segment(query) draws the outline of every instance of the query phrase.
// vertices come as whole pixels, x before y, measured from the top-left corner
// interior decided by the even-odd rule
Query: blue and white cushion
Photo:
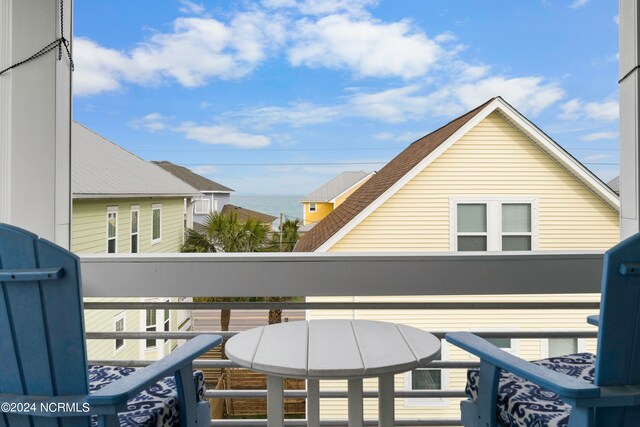
[[[164,378],[154,385],[146,389],[128,402],[126,411],[118,414],[120,426],[125,427],[164,427],[179,426],[179,412],[177,394],[174,376]],[[99,390],[108,384],[131,374],[140,368],[90,365],[88,370],[89,376],[89,387],[90,393]],[[198,401],[204,401],[205,388],[204,374],[197,370],[194,374],[194,384]],[[92,417],[92,426],[96,427],[97,423],[96,417]]]
[[[502,371],[499,382],[498,403],[498,420],[507,427],[567,427],[571,407],[563,402],[558,395],[508,372]],[[532,362],[545,367],[572,377],[578,378],[590,383],[594,382],[595,368],[595,355],[588,353],[580,353],[559,357],[555,357]],[[470,399],[476,400],[478,395],[479,377],[479,370],[473,369],[467,371],[467,383],[465,391]]]

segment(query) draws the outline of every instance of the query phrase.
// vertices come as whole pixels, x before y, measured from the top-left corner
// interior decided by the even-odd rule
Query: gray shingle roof
[[[227,215],[230,213],[236,214],[240,222],[246,222],[249,218],[253,218],[259,221],[264,224],[269,224],[274,222],[278,217],[274,216],[260,212],[244,208],[230,204],[225,204],[221,212],[222,215]]]
[[[312,192],[301,200],[304,202],[328,202],[341,194],[356,184],[368,175],[368,174],[362,171],[346,171],[335,177]]]
[[[72,128],[72,191],[74,199],[99,198],[165,197],[174,196],[196,196],[201,195],[196,189],[152,163],[148,162],[129,152],[85,127],[74,122]]]
[[[197,174],[185,167],[174,164],[168,161],[152,161],[157,165],[197,189],[203,192],[218,192],[229,193],[235,191],[230,188]]]

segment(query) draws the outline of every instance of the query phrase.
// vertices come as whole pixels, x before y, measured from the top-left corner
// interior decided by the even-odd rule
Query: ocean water
[[[299,201],[303,196],[288,195],[282,196],[271,195],[267,196],[251,195],[236,195],[232,194],[230,198],[230,203],[234,205],[253,210],[279,217],[281,212],[288,219],[302,219],[303,211],[302,205]],[[278,220],[273,224],[278,225]]]

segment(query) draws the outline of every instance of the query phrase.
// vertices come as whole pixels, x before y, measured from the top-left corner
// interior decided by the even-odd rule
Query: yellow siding
[[[106,253],[107,207],[118,206],[117,227],[118,253],[130,253],[130,213],[132,204],[139,206],[139,253],[179,253],[182,242],[184,223],[183,198],[157,199],[147,198],[143,199],[81,200],[74,200],[72,215],[72,251],[78,253]],[[165,343],[158,339],[158,350],[146,350],[144,340],[125,340],[125,347],[115,352],[115,340],[89,340],[87,346],[89,360],[106,359],[155,359],[169,353],[176,340],[170,340]],[[85,310],[85,329],[89,332],[115,332],[114,320],[121,311],[94,310]],[[145,311],[130,310],[125,312],[125,331],[130,332],[144,331],[145,323]],[[161,242],[152,244],[152,208],[153,204],[162,204],[161,225]],[[136,298],[87,298],[86,301],[114,302],[141,301]],[[177,330],[177,314],[173,310],[171,324],[172,330]],[[156,314],[160,331],[164,314],[160,309]]]
[[[493,113],[469,132],[333,246],[329,251],[449,251],[450,245],[449,197],[490,195],[539,197],[539,250],[578,249],[607,249],[618,241],[619,225],[618,213],[599,199],[581,183],[497,114]]]
[[[619,226],[618,213],[603,202],[495,112],[481,122],[371,214],[329,250],[333,252],[388,251],[450,251],[450,197],[501,196],[537,197],[539,206],[539,250],[607,249],[618,241]],[[482,331],[545,329],[576,330],[595,329],[585,323],[585,317],[592,312],[583,310],[529,310],[525,311],[459,310],[379,310],[333,311],[308,311],[308,318],[355,318],[399,322],[431,331],[477,330]],[[472,296],[386,297],[355,297],[356,301],[476,301],[506,302],[513,301],[599,301],[599,295],[481,295]],[[459,417],[459,399],[426,400],[396,399],[397,418],[450,418]],[[530,360],[542,358],[546,339],[513,340],[515,354]],[[322,403],[322,416],[329,418],[346,417],[346,401],[325,399]],[[463,390],[465,382],[465,370],[449,370],[442,388]],[[451,360],[472,360],[472,356],[444,343],[444,358]],[[374,419],[378,412],[374,400],[365,403],[365,417]],[[587,351],[595,352],[595,340],[584,340],[580,343]],[[405,375],[397,375],[395,389],[405,389]],[[325,384],[322,388],[344,387],[344,384]],[[375,382],[369,380],[368,387],[375,388]],[[328,299],[308,298],[311,302]]]
[[[304,225],[317,222],[325,218],[328,214],[332,212],[334,208],[333,203],[324,203],[316,202],[316,212],[309,212],[309,203],[305,201],[304,206]]]
[[[334,208],[336,208],[342,203],[354,192],[359,188],[373,176],[372,174],[371,174],[366,177],[360,182],[355,185],[350,189],[343,194],[336,198],[334,204]]]

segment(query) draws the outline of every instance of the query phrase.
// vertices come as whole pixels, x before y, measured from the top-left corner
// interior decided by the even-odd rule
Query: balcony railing
[[[154,255],[82,256],[85,297],[257,296],[334,296],[339,297],[392,295],[396,296],[534,294],[572,294],[595,293],[599,292],[602,261],[602,252],[543,252],[507,254],[273,254]],[[239,310],[281,308],[285,310],[382,310],[388,311],[417,310],[439,311],[490,310],[581,310],[586,315],[598,312],[598,302],[363,302],[354,300],[346,302],[250,302],[246,303],[142,302],[87,302],[84,309],[99,310],[207,310],[229,308],[234,314]],[[553,328],[517,330],[506,327],[498,331],[475,330],[477,334],[486,338],[536,339],[555,338],[596,338],[596,330],[585,323],[582,329],[565,328],[560,324]],[[87,331],[89,340],[105,340],[186,339],[203,332],[103,332]],[[396,399],[417,398],[430,399],[465,398],[464,390],[395,390]],[[425,407],[425,417],[411,419],[397,418],[395,426],[444,426],[461,425],[458,418],[429,418]],[[268,390],[208,390],[207,397],[220,399],[245,398],[266,398]],[[478,367],[477,361],[432,361],[426,368],[457,370]],[[228,360],[210,360],[198,359],[194,365],[199,368],[232,368],[238,366]],[[267,420],[212,420],[212,425],[265,426]],[[142,360],[93,360],[92,363],[131,366],[143,366],[151,362]],[[346,390],[326,390],[322,388],[319,398],[347,398]],[[285,398],[307,398],[306,390],[286,390]],[[346,420],[323,420],[321,425],[348,425]],[[285,425],[307,425],[305,420],[294,419],[286,421]],[[206,331],[229,338],[237,332]],[[377,398],[377,391],[364,391],[364,398]],[[437,337],[444,338],[447,330],[432,330]],[[364,425],[377,425],[377,420],[366,420]]]

